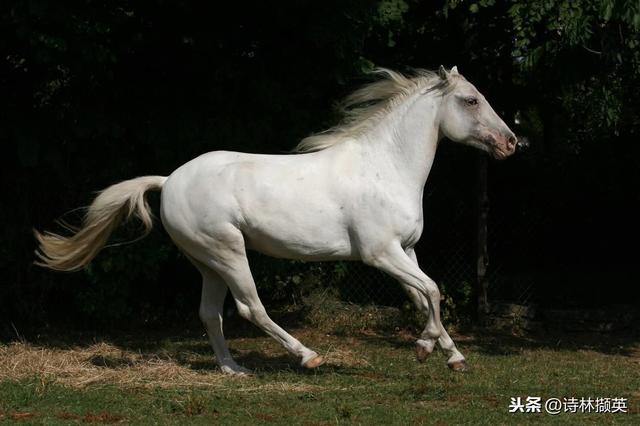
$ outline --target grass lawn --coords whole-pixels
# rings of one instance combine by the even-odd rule
[[[446,368],[444,355],[435,352],[423,365],[414,359],[412,334],[405,329],[382,331],[360,326],[353,329],[331,326],[294,328],[289,330],[307,345],[327,357],[327,364],[312,372],[303,370],[271,339],[254,332],[238,332],[229,339],[230,347],[240,363],[256,372],[255,376],[244,378],[225,377],[218,372],[205,338],[196,333],[127,336],[105,339],[101,338],[0,343],[0,423],[41,424],[107,423],[146,424],[437,424],[640,424],[640,339],[615,339],[603,334],[586,339],[574,336],[559,338],[526,338],[480,332],[459,334],[453,338],[467,358],[471,370],[455,374]],[[543,413],[508,413],[510,397],[538,396],[543,398],[627,397],[628,413],[561,414],[554,416]]]

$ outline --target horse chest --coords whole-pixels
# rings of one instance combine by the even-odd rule
[[[398,192],[385,192],[368,193],[358,200],[358,207],[353,209],[357,225],[370,234],[386,240],[395,239],[399,240],[404,247],[411,247],[419,240],[423,229],[423,215],[422,206],[419,199],[415,200]]]

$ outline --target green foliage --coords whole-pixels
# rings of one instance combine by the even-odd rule
[[[387,41],[386,43],[387,47],[393,47],[397,44],[394,38],[396,30],[402,25],[404,14],[408,11],[409,7],[406,1],[402,0],[383,0],[378,3],[378,15],[375,20],[375,21],[380,28],[387,28]]]
[[[470,321],[473,317],[475,313],[475,308],[473,296],[474,294],[473,284],[465,281],[453,285],[445,281],[439,283],[442,298],[441,305],[441,317],[443,322],[451,326],[455,326],[464,327],[470,325]]]
[[[638,133],[640,126],[637,112],[639,103],[627,94],[636,91],[640,80],[640,5],[637,1],[627,0],[503,1],[482,1],[469,4],[466,12],[460,10],[460,0],[445,1],[443,12],[448,19],[462,21],[461,30],[472,40],[484,31],[480,26],[502,28],[500,36],[470,47],[470,51],[476,49],[492,50],[499,55],[509,54],[512,59],[512,81],[519,89],[521,107],[540,115],[540,111],[554,111],[555,117],[543,120],[556,128],[558,149],[578,153],[583,145],[613,134]]]
[[[637,102],[629,102],[626,95],[640,80],[640,52],[637,48],[640,35],[640,5],[634,1],[594,0],[565,1],[514,2],[508,12],[513,24],[515,41],[512,54],[522,71],[522,80],[534,78],[561,91],[560,105],[570,124],[566,135],[568,143],[579,144],[591,139],[603,137],[606,131],[619,135],[622,126],[637,133],[640,124],[636,114],[629,114],[624,110],[628,107],[637,108]],[[543,80],[533,76],[544,73],[548,76]],[[567,61],[575,62],[572,67]],[[558,79],[555,83],[549,79]]]

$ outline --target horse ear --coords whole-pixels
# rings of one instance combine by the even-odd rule
[[[459,73],[457,67],[458,66],[453,66],[451,69],[450,74],[453,75],[459,75]]]
[[[438,74],[440,78],[444,80],[448,79],[449,74],[446,70],[443,65],[441,65],[438,70]]]

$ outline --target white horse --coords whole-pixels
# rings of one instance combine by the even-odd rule
[[[114,227],[135,213],[149,232],[153,222],[144,196],[147,190],[161,190],[161,217],[163,225],[175,243],[201,272],[203,279],[200,313],[221,370],[230,374],[245,374],[249,372],[234,361],[223,336],[222,309],[227,290],[231,292],[241,316],[251,321],[279,342],[307,368],[315,368],[325,361],[271,320],[259,298],[246,255],[249,248],[275,257],[310,260],[360,260],[396,278],[429,320],[416,344],[417,356],[421,362],[430,354],[437,342],[448,357],[447,363],[454,370],[465,369],[465,361],[440,321],[440,295],[438,287],[418,266],[414,250],[423,230],[423,191],[439,142],[445,137],[486,151],[501,160],[515,153],[516,137],[476,88],[453,68],[448,71],[441,67],[437,73],[421,70],[410,78],[384,68],[377,71],[383,78],[360,89],[345,100],[345,118],[340,125],[305,139],[297,146],[295,155],[263,155],[218,151],[205,154],[181,166],[168,177],[146,176],[118,183],[101,192],[89,207],[82,226],[75,234],[67,237],[48,232],[38,233],[40,265],[56,270],[77,270],[87,265],[104,245]]]

